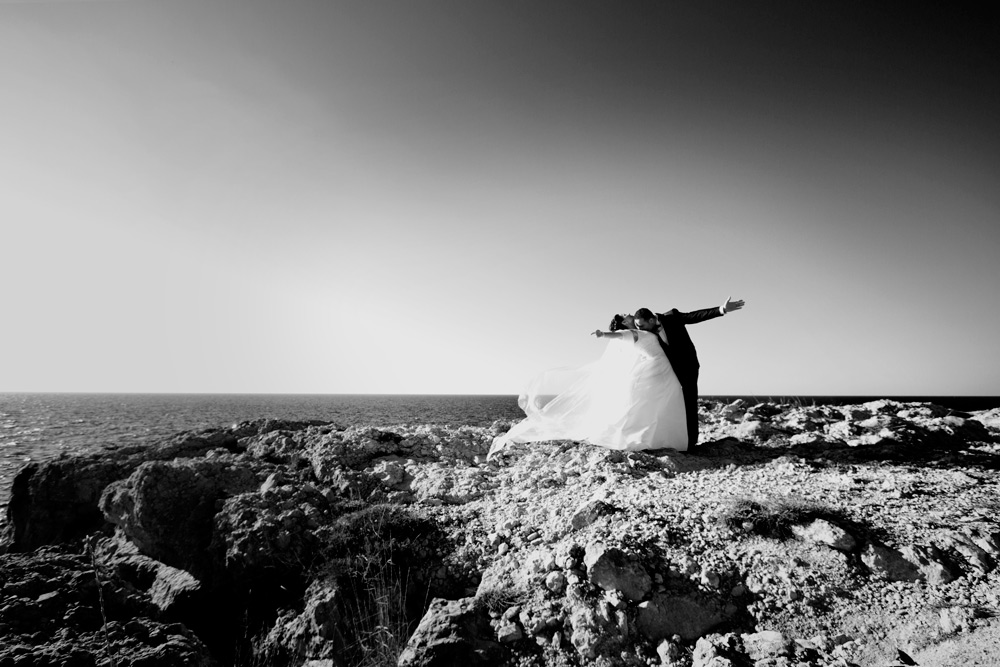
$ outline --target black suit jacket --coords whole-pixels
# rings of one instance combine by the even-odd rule
[[[660,344],[672,366],[674,371],[685,390],[696,387],[700,367],[695,348],[685,327],[689,324],[694,324],[719,317],[723,314],[718,307],[684,313],[674,309],[655,315],[667,336],[667,345],[660,339]]]

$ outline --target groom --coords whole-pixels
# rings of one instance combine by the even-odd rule
[[[660,344],[681,384],[684,398],[688,433],[688,449],[694,448],[698,438],[698,386],[699,364],[695,348],[686,330],[685,325],[698,323],[724,315],[742,308],[745,301],[729,299],[720,307],[699,310],[686,313],[673,309],[656,315],[646,308],[641,308],[634,313],[634,323],[637,328],[657,334]]]

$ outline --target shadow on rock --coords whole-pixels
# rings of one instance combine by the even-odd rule
[[[254,647],[264,664],[283,665],[309,660],[333,660],[335,665],[384,664],[398,655],[434,596],[455,596],[458,583],[441,564],[442,558],[451,548],[435,525],[412,514],[402,507],[390,505],[363,506],[358,503],[345,503],[335,520],[318,528],[315,533],[320,547],[315,555],[308,588],[297,605],[286,607]]]
[[[207,646],[186,626],[166,619],[146,595],[136,589],[102,558],[95,557],[88,544],[41,548],[29,554],[8,554],[0,556],[0,568],[5,582],[0,591],[0,665],[95,666],[113,658],[121,664],[163,667],[179,664],[206,667],[216,664]]]

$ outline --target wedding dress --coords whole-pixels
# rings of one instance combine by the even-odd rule
[[[687,449],[687,432],[684,402],[681,386],[655,335],[642,330],[622,330],[622,338],[610,338],[604,354],[596,361],[577,369],[557,369],[545,372],[533,380],[519,396],[519,404],[527,417],[493,442],[489,457],[503,450],[508,444],[549,440],[573,440],[618,450],[639,450],[669,448],[682,451]]]

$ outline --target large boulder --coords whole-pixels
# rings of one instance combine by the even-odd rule
[[[628,600],[637,601],[644,599],[652,588],[652,579],[638,558],[615,547],[608,547],[601,543],[595,543],[587,546],[584,562],[587,566],[589,578],[592,583],[607,591],[620,591]]]
[[[169,621],[188,622],[199,617],[206,601],[207,589],[201,582],[185,571],[140,554],[133,543],[118,538],[102,539],[97,545],[97,558],[120,579],[146,595],[159,612],[158,616]]]
[[[1000,531],[997,524],[982,521],[974,523],[967,524],[956,530],[943,530],[935,538],[935,542],[943,551],[952,553],[964,561],[965,569],[980,574],[985,574],[995,569],[1000,558]]]
[[[141,464],[152,461],[168,461],[178,458],[199,458],[214,450],[242,451],[248,442],[277,430],[300,430],[316,424],[312,422],[289,422],[273,420],[260,420],[233,425],[229,428],[183,433],[152,444],[108,447],[89,454],[77,456],[63,455],[47,462],[32,462],[21,468],[13,482],[7,510],[7,521],[0,539],[8,550],[22,552],[44,545],[63,543],[79,539],[107,526],[98,502],[108,485],[131,475]]]
[[[910,545],[900,549],[901,556],[918,567],[919,579],[933,585],[939,585],[948,583],[959,577],[962,573],[941,550],[932,545]]]
[[[824,519],[816,519],[805,525],[793,525],[791,529],[792,533],[801,540],[812,543],[825,545],[842,552],[849,553],[856,549],[858,543],[856,538],[841,527]]]
[[[482,666],[501,664],[504,655],[501,645],[495,641],[488,615],[470,597],[452,601],[438,598],[433,600],[398,660],[398,667],[451,667],[455,665]]]
[[[179,459],[171,461],[153,461],[141,464],[127,479],[110,483],[100,499],[100,506],[107,520],[118,528],[143,554],[167,564],[190,572],[199,578],[209,574],[211,562],[207,549],[211,541],[217,502],[227,497],[256,488],[262,483],[262,474],[227,457],[203,459]]]
[[[210,548],[217,572],[225,571],[228,579],[252,581],[261,577],[282,581],[301,572],[303,564],[311,563],[317,555],[317,548],[326,541],[317,535],[333,532],[333,525],[345,508],[332,504],[314,485],[272,474],[261,484],[222,500],[210,528],[212,536]],[[335,544],[331,540],[328,545],[332,549]]]
[[[920,571],[916,564],[905,558],[900,551],[880,544],[868,543],[861,554],[861,561],[875,574],[890,581],[896,581],[913,582],[921,579]]]
[[[602,518],[613,514],[620,511],[620,509],[600,499],[594,499],[586,502],[577,508],[570,521],[571,526],[575,530],[580,530],[596,522]]]
[[[342,631],[345,619],[351,616],[352,611],[342,589],[335,580],[322,579],[312,583],[305,593],[302,612],[287,610],[279,615],[258,648],[258,652],[266,664],[289,664],[312,660],[334,660],[347,655],[349,648],[347,640]]]
[[[98,505],[99,498],[108,484],[129,474],[139,464],[129,459],[119,460],[94,456],[90,457],[63,457],[47,462],[32,462],[20,469],[13,481],[7,512],[4,540],[10,551],[26,552],[43,545],[67,542],[81,538],[101,528],[106,523]]]
[[[934,585],[947,583],[957,578],[961,573],[945,554],[932,545],[907,545],[898,550],[879,544],[867,544],[861,555],[861,560],[873,573],[887,580],[908,582],[925,581]]]

